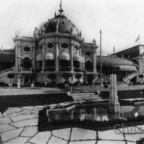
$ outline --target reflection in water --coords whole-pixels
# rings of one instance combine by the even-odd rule
[[[51,121],[56,120],[73,120],[80,119],[81,121],[85,120],[100,121],[115,119],[123,118],[134,117],[138,115],[144,115],[144,106],[135,107],[131,106],[121,106],[121,110],[120,113],[118,113],[112,114],[108,113],[108,109],[100,107],[88,108],[86,108],[76,109],[69,112],[62,113],[58,112],[60,113],[50,113],[50,119]]]

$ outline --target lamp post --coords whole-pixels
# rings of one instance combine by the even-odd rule
[[[17,84],[17,88],[20,88],[21,83],[21,79],[20,75],[19,71],[20,73],[20,66],[21,58],[20,53],[17,58],[18,62],[18,71]]]
[[[102,92],[102,46],[101,39],[102,31],[100,29],[100,92]]]

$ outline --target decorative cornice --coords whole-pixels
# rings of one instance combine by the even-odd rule
[[[26,42],[35,42],[35,39],[31,39],[19,38],[18,39],[17,37],[13,39],[15,43],[17,41]]]
[[[49,37],[53,38],[51,37],[56,38],[54,37],[63,38],[67,38],[77,40],[78,42],[82,42],[82,39],[75,35],[68,34],[58,33],[49,33],[47,34],[46,34],[38,38],[37,41],[38,41],[44,38],[51,38]]]

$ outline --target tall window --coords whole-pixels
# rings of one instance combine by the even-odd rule
[[[60,60],[60,66],[64,68],[68,68],[70,65],[70,61],[64,60]]]
[[[30,68],[31,66],[31,62],[30,58],[27,57],[23,59],[23,68]]]
[[[38,61],[38,69],[42,69],[42,61]]]
[[[55,60],[46,60],[45,63],[46,68],[51,68],[55,67]]]

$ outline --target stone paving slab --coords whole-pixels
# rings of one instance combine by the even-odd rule
[[[128,141],[135,142],[141,139],[142,138],[144,138],[144,134],[125,134],[125,139]]]
[[[68,144],[96,144],[96,141],[92,140],[90,141],[73,141]]]
[[[11,123],[11,122],[10,118],[1,118],[0,121],[0,125],[3,124]]]
[[[18,108],[16,109],[9,110],[9,109],[4,112],[4,115],[11,114],[15,112],[19,112],[23,110],[23,109]]]
[[[21,111],[18,113],[27,115],[30,114],[36,114],[36,115],[40,112],[37,110],[25,110]]]
[[[0,125],[0,134],[2,132],[9,131],[14,129],[16,128],[7,124],[2,124],[4,125]]]
[[[134,142],[128,142],[127,140],[127,144],[137,144]]]
[[[21,116],[13,117],[11,118],[13,122],[25,120],[28,119],[26,120],[30,119],[33,119],[39,117],[36,115],[19,115]]]
[[[42,109],[46,106],[34,106],[39,109]]]
[[[21,132],[21,136],[30,137],[34,136],[38,131],[38,128],[36,127],[26,127],[22,133]]]
[[[10,114],[4,115],[1,116],[5,117],[10,118],[22,115],[23,114],[15,113],[15,112]]]
[[[67,140],[69,140],[70,136],[70,130],[72,129],[69,128],[65,128],[67,129],[54,130],[52,131],[52,135],[53,135],[60,138]]]
[[[144,125],[138,125],[136,126],[138,130],[139,131],[142,133],[144,133]]]
[[[96,139],[96,132],[91,130],[87,130],[79,128],[74,128],[72,129],[71,140],[81,140],[92,139]]]
[[[126,144],[126,142],[124,141],[98,141],[98,143],[96,144]]]
[[[18,136],[22,131],[24,128],[19,128],[21,129],[17,129],[6,132],[2,133],[1,136],[2,142],[3,142],[7,141],[16,137],[18,137]]]
[[[46,144],[48,141],[51,135],[51,132],[47,131],[48,132],[40,132],[36,134],[33,138],[29,140],[30,143],[41,144]]]
[[[47,143],[50,144],[67,144],[68,142],[59,138],[52,136],[49,142]]]
[[[38,119],[36,118],[34,119],[32,119],[20,121],[13,123],[11,123],[11,125],[19,128],[27,126],[36,126],[38,123]]]
[[[4,144],[25,144],[25,142],[29,140],[29,138],[23,137],[19,137],[15,138],[7,142],[3,143]]]
[[[10,108],[6,111],[5,112],[5,113],[10,112],[15,112],[23,110],[24,109],[17,107],[13,107],[15,108]]]
[[[26,109],[30,110],[37,109],[33,106],[24,106],[26,107],[22,107],[22,109]]]
[[[125,139],[122,133],[118,134],[113,130],[109,130],[105,131],[101,131],[103,132],[99,131],[98,134],[99,139],[106,140],[125,140]]]

